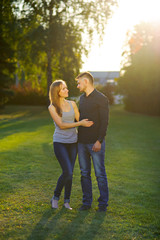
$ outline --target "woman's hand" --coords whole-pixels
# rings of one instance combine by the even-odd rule
[[[81,125],[81,126],[86,127],[90,127],[94,124],[93,121],[88,121],[88,119],[84,119],[80,121]]]

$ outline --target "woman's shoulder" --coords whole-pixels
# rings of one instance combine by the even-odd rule
[[[67,100],[71,105],[72,103],[73,109],[76,105],[76,102],[72,100]]]
[[[54,105],[50,104],[48,107],[48,109],[52,108],[50,107]]]
[[[55,108],[53,104],[51,104],[48,106],[48,110],[54,109],[52,110],[56,109]]]

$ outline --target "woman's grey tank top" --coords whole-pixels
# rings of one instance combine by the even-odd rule
[[[53,142],[69,143],[73,143],[77,142],[77,130],[75,127],[73,128],[64,129],[60,129],[56,123],[54,121],[55,126],[55,130],[53,136]],[[75,113],[71,102],[69,101],[67,102],[70,104],[70,108],[71,108],[69,112],[62,112],[62,120],[63,122],[72,123],[75,121]]]

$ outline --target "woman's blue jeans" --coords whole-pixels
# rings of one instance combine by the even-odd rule
[[[101,145],[101,150],[98,152],[93,152],[92,148],[94,144],[88,144],[78,143],[78,153],[79,163],[81,171],[81,182],[83,194],[83,204],[91,206],[92,202],[92,191],[91,172],[91,157],[93,162],[95,173],[97,179],[100,196],[98,199],[99,203],[98,207],[107,207],[108,205],[108,197],[109,199],[108,186],[107,177],[104,163],[105,155],[105,141],[103,141]]]
[[[64,202],[70,202],[71,189],[72,185],[72,179],[74,166],[77,154],[77,143],[63,143],[55,142],[53,143],[54,147],[54,151],[57,159],[62,169],[62,173],[57,182],[57,185],[55,190],[53,199],[59,200],[63,187],[65,187],[64,198]]]

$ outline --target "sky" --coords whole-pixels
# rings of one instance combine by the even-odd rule
[[[81,71],[119,71],[121,67],[121,56],[124,48],[126,37],[126,33],[133,30],[133,26],[141,22],[156,22],[156,21],[160,22],[160,0],[118,0],[118,6],[115,10],[112,16],[108,21],[108,23],[106,26],[102,44],[99,47],[99,41],[96,33],[94,36],[94,39],[88,57],[83,56],[83,61],[84,63]]]

